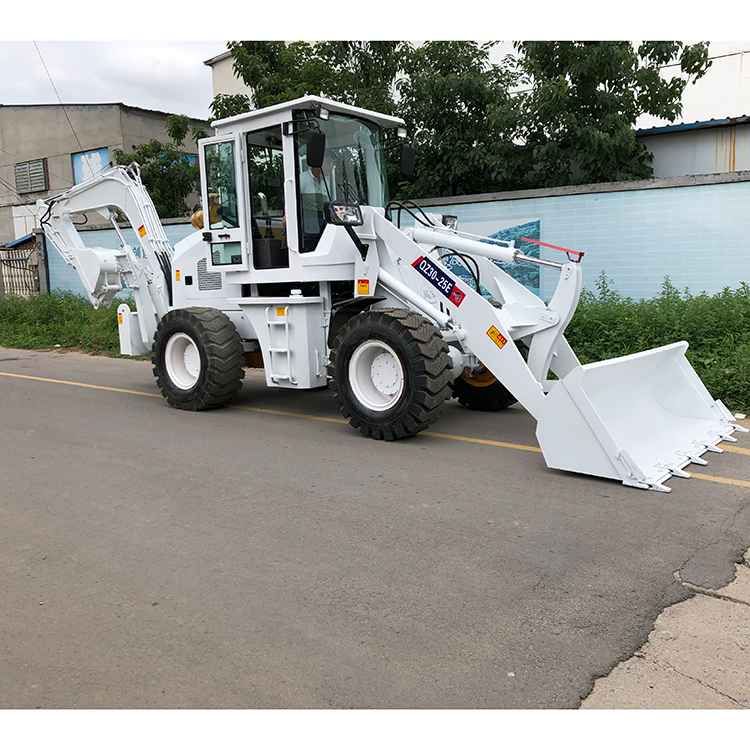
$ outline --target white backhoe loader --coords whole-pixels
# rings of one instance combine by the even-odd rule
[[[468,407],[497,410],[518,402],[537,420],[537,437],[548,467],[620,480],[627,486],[669,491],[664,482],[672,476],[689,476],[682,469],[689,463],[705,464],[701,456],[742,429],[723,405],[712,398],[685,357],[687,342],[582,366],[563,335],[577,305],[581,288],[580,253],[569,252],[567,263],[525,256],[513,244],[459,232],[452,218],[426,214],[412,204],[388,204],[385,153],[400,146],[402,171],[409,173],[415,156],[400,119],[315,97],[306,98],[214,122],[217,135],[199,142],[203,209],[199,231],[170,247],[136,167],[118,167],[37,204],[47,238],[77,271],[94,306],[109,306],[118,292],[131,289],[137,310],[124,303],[118,307],[121,352],[130,355],[151,354],[158,386],[172,407],[196,411],[229,404],[240,390],[246,364],[263,365],[268,386],[301,389],[330,386],[337,404],[351,425],[372,438],[390,440],[411,436],[433,424],[451,395]],[[119,250],[85,247],[71,216],[96,210],[112,221],[122,240]],[[548,305],[502,269],[522,262],[540,265],[560,273],[556,290]],[[126,215],[141,241],[138,249],[128,245],[115,221],[116,208]],[[413,226],[401,228],[392,218],[394,208],[413,217]]]

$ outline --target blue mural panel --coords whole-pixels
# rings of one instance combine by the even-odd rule
[[[110,169],[108,148],[101,148],[101,149],[89,151],[72,155],[74,178],[75,184],[79,184],[109,169]]]
[[[495,222],[483,222],[461,221],[458,229],[487,238],[482,240],[491,244],[492,239],[506,242],[514,242],[516,247],[525,255],[532,257],[540,257],[540,246],[522,239],[540,240],[541,224],[539,219],[508,222],[500,220]],[[498,261],[493,261],[505,272],[536,294],[540,293],[540,270],[538,266],[529,263],[509,264]],[[458,258],[449,256],[444,259],[448,268],[471,286],[475,286],[470,272]],[[484,296],[491,296],[483,286],[481,290]]]
[[[531,238],[586,253],[581,263],[584,287],[596,292],[596,283],[602,272],[611,280],[613,289],[634,299],[647,299],[659,294],[666,276],[681,290],[687,288],[694,294],[716,294],[726,287],[737,288],[741,282],[750,283],[750,251],[747,240],[750,235],[750,181],[599,193],[562,195],[437,206],[426,210],[459,216],[459,228],[489,237],[498,232],[498,225],[511,227],[529,222],[529,215],[540,219],[540,234]],[[539,295],[545,302],[551,299],[559,280],[559,271],[544,268],[540,270]],[[554,249],[543,247],[537,250],[544,259],[566,262],[565,255]]]

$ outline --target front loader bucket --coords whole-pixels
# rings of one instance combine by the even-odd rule
[[[744,428],[730,424],[732,416],[722,403],[713,399],[686,358],[687,342],[678,343],[618,358],[576,367],[554,386],[545,398],[537,429],[537,437],[548,467],[616,479],[630,486],[671,491],[662,483],[671,476],[690,476],[681,469],[689,463],[706,464],[700,456],[707,451],[722,452],[716,445],[723,440],[735,441],[731,434]]]

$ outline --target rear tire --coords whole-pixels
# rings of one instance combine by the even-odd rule
[[[351,425],[365,436],[388,441],[407,437],[427,428],[438,419],[444,402],[450,398],[451,364],[447,346],[437,328],[424,317],[407,309],[383,308],[358,314],[345,323],[338,333],[332,347],[329,374],[335,401]]]
[[[518,402],[514,395],[486,368],[482,365],[479,370],[471,375],[461,375],[456,378],[452,386],[453,396],[457,398],[460,404],[472,410],[485,411],[498,411],[503,410]],[[515,341],[516,346],[525,360],[528,358],[529,348],[523,341]]]
[[[497,411],[505,409],[518,401],[489,370],[484,369],[484,371],[472,376],[461,375],[455,379],[452,387],[453,396],[457,398],[460,404],[472,410],[485,411]]]
[[[170,405],[179,409],[197,411],[221,407],[233,401],[241,387],[244,376],[244,356],[240,337],[234,325],[225,313],[212,308],[191,307],[172,310],[162,318],[156,332],[152,349],[152,362],[158,386]]]

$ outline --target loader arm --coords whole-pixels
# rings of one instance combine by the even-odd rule
[[[171,303],[171,262],[173,250],[165,234],[152,201],[141,181],[138,167],[134,164],[127,168],[117,167],[82,183],[59,195],[37,202],[41,223],[46,236],[68,264],[74,267],[94,307],[109,307],[115,295],[126,287],[132,290],[138,313],[133,313],[121,306],[121,316],[125,316],[125,324],[120,329],[122,353],[143,354],[148,350],[159,321],[168,310]],[[92,211],[98,212],[112,223],[120,239],[121,247],[116,250],[86,247],[73,220],[73,215]],[[123,211],[141,240],[139,251],[127,244],[115,220],[114,208]]]
[[[582,366],[563,335],[575,311],[581,290],[581,269],[578,262],[561,263],[523,255],[512,243],[494,242],[439,226],[418,225],[402,231],[379,212],[373,212],[372,225],[378,240],[377,277],[380,288],[431,318],[442,331],[460,372],[461,364],[480,361],[537,421],[537,437],[548,467],[616,479],[628,486],[670,492],[664,481],[672,476],[689,477],[682,469],[689,463],[705,464],[700,456],[707,451],[722,451],[717,445],[745,428],[732,424],[733,417],[720,401],[713,400],[685,356],[686,341],[606,361]],[[513,264],[524,261],[556,269],[560,275],[555,293],[547,305],[491,261]],[[472,258],[481,274],[481,283],[500,305],[493,304],[440,261],[445,248]],[[528,355],[525,359],[516,342],[528,345]],[[547,380],[550,369],[560,380]]]
[[[501,298],[507,303],[502,307],[496,307],[441,263],[439,248],[455,250],[476,256],[514,263],[521,253],[510,244],[490,244],[462,236],[453,231],[419,226],[409,232],[411,238],[378,213],[374,216],[374,229],[390,252],[387,260],[381,262],[380,283],[399,298],[406,297],[405,285],[411,292],[410,302],[447,329],[453,329],[462,349],[469,351],[486,366],[536,419],[540,417],[544,396],[543,377],[536,377],[513,340],[553,327],[560,336],[572,313],[569,309],[561,314],[549,308],[537,297],[514,281],[500,281],[500,276],[511,278],[492,263],[493,284],[506,290]],[[573,267],[567,277],[561,276],[561,285],[574,288],[564,298],[574,311],[580,289],[580,270]],[[435,289],[444,313],[424,299],[424,288]],[[551,349],[557,337],[550,337],[543,352],[538,357],[544,361],[552,358]]]

